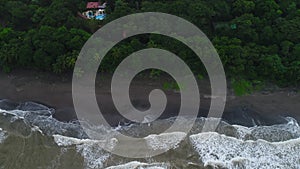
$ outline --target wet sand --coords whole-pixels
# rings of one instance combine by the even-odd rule
[[[17,102],[21,102],[32,101],[42,103],[56,109],[54,117],[62,121],[68,121],[76,119],[76,115],[74,111],[72,99],[72,82],[71,75],[62,75],[64,76],[28,71],[15,71],[8,74],[0,73],[0,99],[8,99]],[[255,123],[260,124],[264,124],[278,123],[283,120],[279,117],[284,117],[288,116],[293,117],[300,122],[300,94],[291,89],[281,89],[277,88],[255,93],[251,95],[238,97],[234,95],[231,89],[228,90],[226,106],[223,118],[231,123],[241,124],[249,127],[253,121],[251,118],[255,118]],[[120,122],[126,121],[117,111],[112,101],[110,93],[110,80],[109,75],[99,75],[96,81],[96,95],[99,106],[105,117],[112,125],[116,125]],[[130,96],[135,107],[142,110],[149,108],[148,95],[151,90],[162,87],[165,82],[172,79],[165,77],[154,79],[148,79],[143,77],[135,78],[130,87]],[[165,91],[168,101],[166,109],[161,118],[176,116],[180,107],[180,93],[170,89]],[[210,86],[208,80],[202,80],[198,82],[201,96],[201,107],[199,111],[199,116],[206,116],[209,109],[210,103],[209,94],[210,96]]]

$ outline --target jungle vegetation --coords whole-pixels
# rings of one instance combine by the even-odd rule
[[[282,87],[291,86],[299,86],[300,82],[300,0],[107,0],[108,6],[106,10],[108,14],[104,21],[86,20],[78,16],[78,12],[85,10],[86,1],[80,0],[0,0],[0,71],[9,72],[15,69],[29,69],[52,72],[59,74],[63,73],[72,72],[77,56],[85,42],[101,26],[115,19],[129,14],[148,11],[155,12],[162,12],[176,15],[188,20],[200,28],[212,42],[217,50],[223,63],[227,77],[239,88],[247,87],[240,90],[247,90],[266,82],[272,83]],[[99,72],[112,72],[121,61],[132,52],[149,47],[157,47],[167,49],[180,56],[193,70],[197,77],[202,77],[206,75],[201,63],[187,47],[173,39],[167,37],[150,35],[132,37],[123,41],[111,50],[100,68]],[[151,76],[159,75],[159,71],[151,71]]]

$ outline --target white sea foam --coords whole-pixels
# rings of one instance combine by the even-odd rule
[[[212,166],[222,168],[238,169],[243,168],[260,168],[264,169],[283,168],[291,168],[300,169],[300,128],[296,120],[292,118],[287,118],[287,123],[270,126],[263,126],[247,127],[235,125],[221,125],[218,132],[226,134],[226,131],[236,138],[226,136],[215,133],[204,133],[196,134],[201,131],[205,119],[198,118],[191,134],[195,134],[189,137],[191,144],[199,155],[201,161],[207,166]],[[18,110],[14,110],[8,111],[0,109],[0,114],[6,115],[11,122],[15,122],[16,119],[24,119],[25,123],[30,125],[32,131],[38,131],[47,135],[53,135],[56,144],[66,150],[70,148],[74,149],[83,157],[85,168],[94,169],[107,167],[107,163],[115,159],[113,155],[104,149],[113,150],[118,142],[116,135],[125,128],[131,129],[134,127],[133,134],[138,133],[137,135],[145,139],[149,149],[157,150],[165,150],[174,149],[180,146],[180,142],[187,136],[186,133],[179,132],[158,134],[151,133],[158,133],[159,129],[174,122],[172,118],[151,123],[151,126],[144,125],[139,125],[119,126],[115,128],[105,128],[101,126],[92,127],[84,131],[90,136],[94,136],[98,140],[86,139],[77,139],[86,137],[79,137],[75,131],[79,131],[79,125],[60,122],[53,119],[49,114],[47,110],[39,112]],[[121,164],[123,165],[113,166],[106,169],[130,169],[134,168],[141,169],[163,169],[170,168],[170,164],[166,163],[144,163],[135,161],[124,164],[128,159],[123,159],[113,164]],[[7,131],[0,129],[0,144],[6,139],[10,128],[1,126]],[[182,127],[186,127],[185,125],[188,120],[182,117],[180,122]],[[187,156],[183,155],[184,159]]]
[[[177,147],[180,142],[186,137],[186,133],[180,132],[175,132],[171,133],[165,133],[157,135],[150,135],[144,138],[146,141],[149,147],[153,149],[154,150],[166,150],[166,151],[173,148],[173,149]]]
[[[111,155],[111,154],[105,151],[96,145],[92,144],[81,144],[76,146],[77,151],[81,153],[81,154],[84,158],[84,161],[87,168],[95,169],[98,168],[102,168],[104,167],[104,163],[108,160]]]
[[[300,137],[300,128],[296,120],[290,117],[286,117],[287,123],[285,124],[280,124],[269,126],[264,126],[246,127],[238,125],[233,125],[237,130],[237,135],[236,137],[243,140],[252,140],[263,139],[272,142],[286,141],[286,140],[298,138]]]
[[[11,115],[15,116],[15,119],[24,119],[24,117],[28,111],[16,110],[11,110],[9,111],[0,109],[0,113],[4,115]]]
[[[272,169],[277,168],[283,169],[288,168],[293,168],[297,169],[300,168],[300,139],[295,139],[287,141],[281,142],[271,143],[264,140],[250,141],[252,140],[245,141],[231,137],[209,132],[211,133],[202,133],[190,136],[190,140],[194,148],[199,155],[201,160],[205,166],[211,166],[217,168],[227,168],[231,169],[248,168]]]
[[[246,140],[247,136],[251,135],[252,128],[251,130],[251,128],[239,125],[232,125],[237,131],[237,133],[236,138],[244,140]]]
[[[8,136],[6,131],[4,131],[1,127],[0,130],[0,144],[4,142],[4,141],[7,137]]]
[[[142,163],[137,161],[133,161],[125,164],[123,164],[116,166],[112,166],[105,169],[166,169],[170,168],[169,164],[165,163],[150,163],[152,164]]]
[[[104,163],[110,158],[111,154],[104,150],[103,148],[113,149],[115,145],[117,140],[113,139],[107,140],[96,140],[84,139],[80,139],[69,137],[58,135],[54,135],[54,140],[58,146],[76,146],[76,150],[81,154],[84,159],[86,167],[94,169],[95,168],[102,168],[104,167]]]
[[[105,162],[110,158],[111,154],[104,150],[104,147],[109,150],[113,150],[116,145],[118,141],[116,138],[113,138],[105,140],[78,139],[76,138],[59,135],[53,135],[55,143],[59,146],[64,147],[75,146],[77,151],[84,157],[85,163],[88,168],[103,168]],[[181,132],[176,132],[172,133],[166,133],[158,135],[150,135],[144,138],[147,142],[148,146],[154,150],[168,150],[177,147],[182,140],[186,137],[186,134]],[[158,168],[156,169],[162,168],[161,165],[157,166],[152,164],[151,165],[147,165],[140,163],[138,166],[137,163],[130,163],[124,166],[125,168],[132,165],[136,165],[135,169],[145,166],[144,168],[151,169]],[[121,167],[123,166],[118,166]]]

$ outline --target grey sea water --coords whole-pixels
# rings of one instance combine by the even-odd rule
[[[162,130],[167,128],[178,118],[184,127],[188,117],[175,117],[157,121],[147,124],[131,124],[108,128],[101,126],[94,126],[90,129],[102,133],[102,137],[98,140],[90,140],[77,122],[64,123],[52,118],[55,110],[33,102],[20,103],[13,104],[8,102],[1,105],[0,114],[0,168],[7,169],[99,169],[103,168],[116,169],[130,169],[135,168],[142,169],[165,169],[178,168],[182,169],[205,168],[224,168],[235,169],[244,168],[248,169],[259,168],[269,169],[278,168],[282,169],[291,168],[296,169],[300,168],[300,128],[296,120],[288,116],[285,123],[268,126],[258,126],[248,127],[229,124],[223,121],[220,123],[215,132],[211,132],[201,133],[206,118],[198,118],[189,134],[179,132],[160,134]],[[104,144],[109,145],[113,148],[115,139],[114,136],[117,131],[127,135],[143,138],[147,141],[147,145],[152,149],[164,149],[169,150],[162,154],[154,157],[135,159],[122,157],[112,154],[101,148]],[[185,138],[179,143],[180,138]],[[129,147],[127,151],[131,151]]]

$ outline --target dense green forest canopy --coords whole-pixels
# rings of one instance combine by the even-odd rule
[[[283,86],[299,86],[300,82],[300,0],[107,0],[108,5],[107,9],[108,17],[103,21],[85,20],[78,16],[78,12],[83,12],[87,1],[77,0],[0,0],[0,66],[3,71],[8,72],[16,68],[27,69],[34,69],[59,73],[63,73],[72,71],[78,54],[86,41],[101,25],[128,14],[147,11],[156,12],[163,12],[183,17],[197,26],[207,35],[217,49],[223,63],[227,76],[232,79],[245,79],[250,82],[271,82]],[[163,40],[169,38],[155,35],[146,35],[129,38],[112,49],[99,71],[106,72],[111,72],[126,55],[138,50],[149,47],[158,47],[167,49],[183,58],[192,68],[196,75],[206,75],[202,65],[188,48],[175,40]]]

